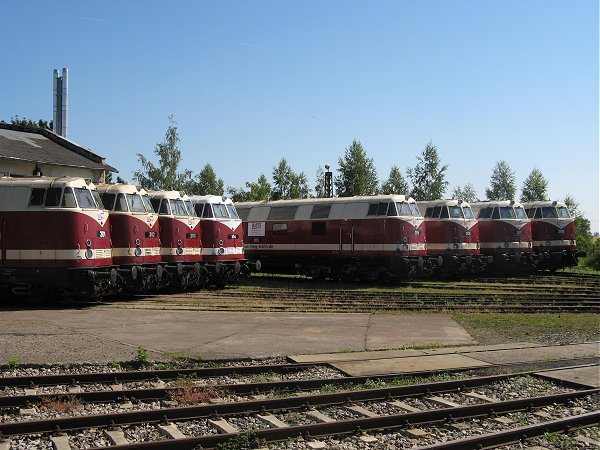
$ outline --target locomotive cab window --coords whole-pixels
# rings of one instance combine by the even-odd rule
[[[491,216],[492,208],[488,207],[484,208],[483,208],[479,211],[478,218],[479,219],[487,219],[491,218]]]
[[[379,204],[377,211],[377,215],[387,215],[387,212],[389,204],[387,202],[383,202]]]
[[[180,199],[175,199],[170,201],[171,208],[173,212],[173,215],[177,216],[184,217],[188,216],[188,214],[185,206],[183,201]]]
[[[97,190],[92,190],[91,193],[94,200],[98,209],[103,210],[105,210],[106,209]]]
[[[194,206],[195,211],[197,216],[200,217],[204,217],[202,216],[203,212],[204,204],[200,203],[196,203]]]
[[[469,207],[463,207],[463,213],[465,218],[468,219],[474,219],[474,215],[472,209]]]
[[[369,207],[367,215],[369,216],[373,216],[377,215],[378,205],[377,203],[371,203],[369,206]]]
[[[447,206],[443,206],[445,207],[442,207],[440,217],[441,218],[446,219],[444,218],[449,218],[449,215]]]
[[[558,214],[555,208],[553,207],[542,207],[542,212],[543,218],[558,218]]]
[[[239,217],[235,208],[234,205],[230,204],[227,204],[226,206],[229,213],[229,217],[232,219],[239,219]]]
[[[150,201],[154,210],[154,211],[158,212],[160,209],[160,199],[156,199],[154,198],[150,200]]]
[[[113,209],[116,196],[115,194],[114,194],[105,193],[101,195],[102,201],[105,206],[108,210],[112,210]]]
[[[387,214],[389,216],[395,216],[399,215],[397,213],[396,207],[394,202],[390,202]]]
[[[85,188],[75,188],[75,194],[80,207],[83,209],[97,209],[90,191]]]
[[[213,218],[212,204],[205,204],[202,217],[205,218]]]
[[[411,211],[409,206],[408,203],[404,202],[397,202],[396,205],[398,212],[399,216],[411,216]]]
[[[569,219],[571,218],[570,215],[569,211],[567,207],[561,206],[562,207],[557,207],[558,213],[559,218],[564,218]]]
[[[526,208],[527,217],[531,219],[532,218],[534,218],[535,212],[535,208],[528,208],[527,210]]]
[[[448,209],[450,217],[454,219],[463,219],[462,208],[458,206],[449,206]]]
[[[45,193],[45,189],[43,188],[32,188],[29,202],[29,206],[42,206]]]
[[[147,212],[152,213],[156,212],[155,211],[153,205],[150,200],[148,196],[149,195],[142,195],[142,200],[146,208]]]
[[[171,210],[170,208],[168,199],[163,199],[160,204],[159,210],[159,214],[164,215],[169,215],[171,214]]]
[[[431,215],[432,218],[439,218],[440,216],[442,207],[441,206],[437,206],[435,207],[434,207],[432,212]]]
[[[516,216],[516,218],[521,219],[527,219],[527,216],[523,207],[515,207],[514,210],[514,212]]]
[[[491,216],[492,219],[496,219],[496,220],[500,218],[500,215],[499,208],[495,207],[492,211]]]
[[[188,214],[191,216],[197,216],[197,215],[194,208],[192,203],[189,199],[184,202],[188,211]]]
[[[427,207],[425,211],[424,217],[427,218],[431,218],[432,216],[433,211],[433,207]]]
[[[124,212],[128,212],[127,203],[124,193],[119,193],[116,198],[116,201],[114,207],[114,211]]]
[[[272,226],[272,230],[274,235],[278,235],[287,233],[288,228],[288,224],[286,223],[274,223]]]
[[[146,212],[143,202],[140,196],[136,194],[126,194],[127,202],[129,206],[130,211],[135,212],[142,212],[142,213]]]
[[[59,207],[62,194],[62,188],[48,188],[46,192],[44,203],[46,207]]]
[[[72,188],[68,187],[64,188],[64,193],[62,201],[62,207],[70,208],[74,208],[78,206],[77,205],[74,194]]]
[[[416,202],[410,202],[409,205],[412,215],[416,217],[420,217],[421,215],[420,211]]]
[[[229,217],[226,206],[223,204],[214,204],[213,207],[215,218],[226,219],[230,218]]]

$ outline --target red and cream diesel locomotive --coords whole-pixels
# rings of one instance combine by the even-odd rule
[[[119,266],[119,272],[123,279],[125,289],[142,292],[162,288],[167,282],[163,263],[161,258],[158,216],[154,211],[147,193],[143,190],[138,190],[134,185],[119,183],[115,184],[99,184],[97,188],[105,208],[109,211],[114,264]]]
[[[244,253],[244,237],[241,220],[231,199],[214,195],[190,196],[189,199],[195,212],[200,219],[200,223],[202,238],[202,254],[204,263],[210,274],[210,283],[217,286],[222,286],[235,282],[242,276],[247,276],[249,272]]]
[[[426,227],[428,255],[437,273],[446,274],[457,274],[480,273],[487,262],[487,257],[480,256],[480,248],[479,225],[468,202],[454,199],[417,202],[418,206],[423,213]]]
[[[112,256],[109,214],[105,211],[95,186],[82,178],[60,177],[13,178],[3,177],[0,181],[0,291],[4,297],[19,295],[31,295],[39,298],[65,296],[95,298],[118,291],[120,287],[121,280],[113,261]]]
[[[174,277],[174,286],[182,288],[199,287],[205,285],[208,279],[208,274],[202,263],[202,251],[200,221],[193,210],[189,210],[191,204],[178,191],[156,191],[149,194],[152,207],[158,213],[161,260],[166,264],[166,268],[170,276]]]
[[[539,258],[533,252],[531,223],[521,203],[507,200],[474,203],[470,204],[478,220],[481,254],[491,257],[488,268],[497,271],[530,270],[536,267]]]
[[[579,254],[576,247],[576,234],[575,223],[565,203],[556,201],[539,201],[522,203],[531,222],[533,250],[539,257],[538,268],[543,269],[554,270],[565,267],[577,265]]]
[[[427,251],[424,220],[414,199],[400,195],[378,195],[380,196],[325,198],[239,203],[235,206],[243,222],[245,235],[244,250],[249,260],[259,264],[261,271],[279,273],[299,273],[319,278],[333,278],[394,279],[431,269],[426,255]]]

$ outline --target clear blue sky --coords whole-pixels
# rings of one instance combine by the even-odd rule
[[[152,158],[155,145],[163,140],[171,113],[177,122],[184,167],[197,172],[209,162],[227,185],[240,187],[264,173],[270,180],[273,166],[284,156],[296,172],[305,171],[313,187],[316,168],[329,162],[333,169],[354,138],[361,141],[383,180],[394,163],[405,172],[431,139],[447,169],[448,195],[455,186],[471,182],[482,199],[496,161],[504,158],[515,172],[518,189],[535,166],[549,179],[549,194],[554,200],[573,194],[595,231],[599,231],[599,13],[598,0],[511,0],[337,1],[317,0],[287,1],[26,1],[0,0],[0,36],[4,45],[0,75],[0,118],[8,122],[12,116],[52,119],[52,69],[69,68],[69,138],[103,156],[129,181],[138,165],[137,152]]]

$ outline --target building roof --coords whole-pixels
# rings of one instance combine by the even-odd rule
[[[65,138],[45,129],[28,128],[0,122],[0,159],[10,159],[45,164],[101,170],[113,172],[119,172],[115,168],[105,163],[105,159],[89,150]]]

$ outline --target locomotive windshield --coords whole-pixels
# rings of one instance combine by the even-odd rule
[[[156,212],[155,211],[148,195],[142,195],[142,200],[146,208],[147,212],[152,213]]]
[[[126,194],[127,200],[128,205],[131,212],[140,212],[145,213],[146,209],[143,202],[141,198],[138,194]]]
[[[449,214],[450,218],[457,219],[463,219],[463,215],[462,208],[458,206],[448,206]]]
[[[219,218],[228,219],[229,217],[226,206],[223,204],[212,204],[215,218]]]
[[[94,200],[98,208],[99,209],[104,210],[106,209],[100,196],[97,190],[92,190],[91,192]]]
[[[514,211],[513,207],[508,206],[506,207],[501,207],[497,208],[499,209],[500,218],[505,219],[515,219],[516,217],[515,211]]]
[[[91,193],[88,189],[84,188],[75,188],[74,190],[79,206],[83,209],[98,209],[95,203]]]
[[[524,209],[524,208],[519,206],[514,208],[515,209],[516,217],[519,219],[527,219],[527,215]]]
[[[172,208],[173,215],[178,216],[189,216],[183,200],[179,199],[173,199],[175,200],[170,200],[171,210]]]
[[[188,211],[190,216],[197,216],[196,212],[191,201],[192,200],[187,200],[185,201],[184,202],[186,207]]]
[[[230,218],[235,219],[239,219],[239,217],[235,208],[233,204],[228,204],[226,205],[229,213]]]
[[[398,215],[401,216],[411,216],[411,208],[410,208],[408,203],[404,202],[397,202],[396,205],[398,211]]]
[[[557,207],[558,212],[558,216],[561,218],[565,218],[569,219],[570,218],[570,214],[568,208],[564,206],[560,206],[562,207]]]
[[[474,219],[474,216],[471,208],[469,207],[463,207],[463,212],[465,219]]]
[[[414,202],[410,202],[409,205],[412,215],[416,217],[420,217],[421,215],[421,214],[416,203]]]

